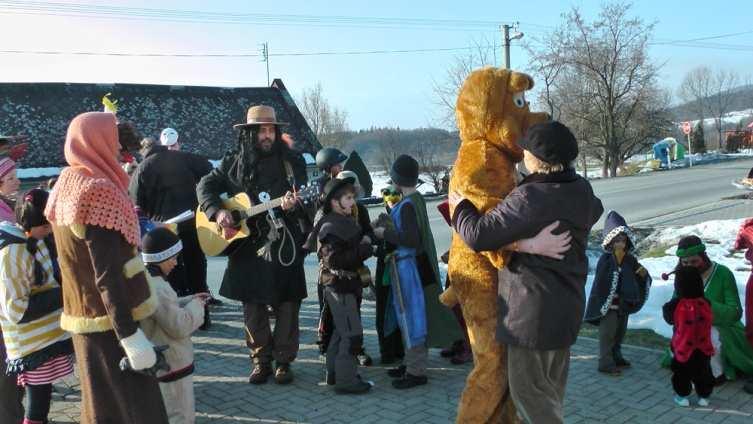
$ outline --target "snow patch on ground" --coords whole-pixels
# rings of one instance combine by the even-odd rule
[[[662,316],[662,305],[672,298],[674,280],[672,276],[669,281],[661,281],[661,274],[673,270],[677,263],[677,259],[674,254],[677,242],[681,237],[694,234],[702,238],[706,244],[709,257],[714,261],[726,266],[732,271],[735,277],[741,304],[744,304],[745,287],[752,266],[745,260],[743,252],[734,252],[732,249],[737,232],[744,220],[740,219],[711,221],[691,226],[665,228],[656,231],[646,239],[655,245],[669,246],[662,257],[639,259],[641,264],[648,270],[653,280],[649,298],[641,311],[630,316],[628,327],[634,329],[650,329],[665,337],[671,337],[672,331],[671,326],[665,323]],[[586,295],[590,293],[593,277],[593,272],[591,268],[586,289]],[[591,267],[595,265],[597,258],[591,257],[590,262]]]
[[[737,124],[742,121],[745,122],[753,118],[753,109],[744,109],[746,110],[734,111],[730,112],[724,115],[722,119],[723,124]],[[715,118],[708,118],[703,121],[704,126],[711,126],[715,124]],[[689,121],[694,129],[699,121],[700,120]],[[682,127],[682,123],[676,123],[677,127],[681,129]]]

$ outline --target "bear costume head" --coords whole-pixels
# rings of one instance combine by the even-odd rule
[[[461,141],[482,139],[507,153],[513,162],[521,162],[523,154],[517,142],[531,125],[548,120],[549,116],[545,113],[530,113],[529,104],[525,97],[525,92],[531,90],[534,85],[532,78],[525,74],[501,68],[485,67],[471,73],[462,85],[456,104],[456,117]]]

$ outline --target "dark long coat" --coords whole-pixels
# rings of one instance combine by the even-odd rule
[[[303,263],[304,255],[301,248],[304,241],[304,232],[308,227],[306,214],[302,205],[293,210],[285,212],[277,209],[275,214],[282,216],[289,233],[282,231],[277,241],[272,244],[272,257],[270,262],[257,254],[258,245],[240,242],[230,255],[220,290],[222,296],[247,303],[276,304],[291,301],[299,301],[307,296]],[[274,199],[297,187],[306,184],[307,178],[305,162],[301,154],[286,147],[283,143],[277,142],[273,151],[267,154],[256,152],[245,154],[241,151],[234,151],[224,157],[219,167],[201,179],[197,187],[197,194],[200,207],[212,218],[221,208],[220,194],[225,193],[230,197],[241,192],[247,193],[252,200],[257,201],[259,193],[266,192]],[[289,181],[284,162],[291,166],[293,181]],[[282,263],[292,261],[290,265]]]

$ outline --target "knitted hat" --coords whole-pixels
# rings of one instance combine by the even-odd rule
[[[182,249],[182,243],[178,236],[167,228],[162,227],[149,231],[142,240],[142,258],[145,263],[159,263],[165,261],[178,254]]]
[[[578,157],[578,144],[574,136],[568,127],[561,123],[556,121],[552,121],[533,125],[526,133],[523,138],[519,143],[520,147],[528,151],[539,159],[549,164],[561,164],[568,165]]]
[[[4,158],[0,158],[0,179],[4,178],[7,175],[16,168],[16,162],[11,159],[12,158],[6,157],[2,157]]]
[[[676,252],[677,258],[685,258],[702,254],[706,251],[705,245],[699,237],[694,235],[690,235],[682,238],[678,243],[678,247]]]
[[[702,276],[697,268],[689,266],[677,268],[675,275],[674,285],[676,293],[679,299],[686,298],[696,298],[704,296],[704,285]]]
[[[623,217],[618,213],[614,211],[610,211],[606,218],[603,233],[603,239],[602,246],[605,250],[609,245],[618,235],[623,234],[628,238],[628,245],[627,249],[631,250],[635,244],[633,234]]]
[[[414,187],[423,182],[418,178],[419,174],[419,164],[414,158],[408,155],[401,155],[394,162],[390,170],[391,184],[393,184],[404,187]]]

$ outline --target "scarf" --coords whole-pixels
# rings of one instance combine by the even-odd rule
[[[90,112],[76,116],[69,125],[64,149],[66,161],[70,166],[64,169],[50,195],[45,212],[49,221],[56,225],[68,226],[73,224],[94,225],[120,232],[129,244],[136,246],[140,243],[138,218],[127,192],[129,178],[120,166],[117,159],[120,148],[115,117],[113,114],[104,112]]]

